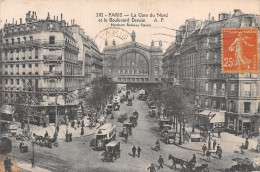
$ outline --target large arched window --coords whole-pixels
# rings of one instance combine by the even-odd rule
[[[122,56],[122,57],[118,59],[116,64],[117,66],[118,71],[118,75],[123,75],[127,74],[132,75],[148,75],[149,67],[148,68],[148,63],[146,59],[143,55],[139,53],[131,52],[132,53],[127,53]]]

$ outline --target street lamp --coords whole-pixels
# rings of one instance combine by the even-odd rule
[[[32,168],[35,168],[35,157],[34,146],[35,142],[33,141],[31,142],[32,146],[32,150],[33,148],[32,153],[32,159],[31,160],[32,164]]]

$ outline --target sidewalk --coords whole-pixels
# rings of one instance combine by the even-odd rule
[[[220,144],[224,152],[230,152],[239,151],[240,153],[240,147],[242,144],[243,142],[245,145],[245,140],[247,139],[240,137],[242,136],[237,136],[233,134],[231,134],[227,132],[222,132],[221,134],[221,138],[216,137],[219,135],[216,133],[211,133],[211,148],[213,144],[213,140],[216,140],[217,144]],[[208,146],[208,138],[206,142],[190,142],[184,141],[186,142],[181,145],[178,146],[188,149],[192,149],[198,151],[202,151],[202,148],[203,144],[207,144],[205,145]],[[249,143],[249,147],[248,150],[253,149],[255,149],[257,144],[257,137],[252,138],[254,139],[248,139]],[[192,129],[193,128],[188,127],[184,129],[189,133],[191,133]],[[199,129],[195,129],[195,133],[199,133]]]
[[[45,128],[41,127],[43,126],[30,125],[30,132],[35,134],[38,135],[44,136],[46,132],[47,131],[50,137],[54,137],[53,136],[55,132],[55,124],[51,124]],[[84,117],[84,126],[85,124],[84,131],[84,135],[82,136],[86,136],[90,135],[95,134],[96,130],[99,126],[99,123],[96,124],[96,127],[91,128],[91,129],[88,127],[90,124],[89,118],[88,120],[87,117]],[[68,129],[68,133],[72,133],[72,137],[75,138],[80,137],[81,129],[81,125],[79,128],[77,124],[75,124],[76,129],[71,127],[70,123],[69,122]],[[66,129],[67,131],[67,125],[60,125],[59,128],[58,139],[65,139]],[[21,131],[20,127],[18,130],[19,133],[19,129]]]

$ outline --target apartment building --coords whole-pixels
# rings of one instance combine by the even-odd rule
[[[46,19],[41,20],[37,19],[37,13],[29,11],[26,15],[26,17],[24,24],[21,17],[19,23],[15,22],[10,23],[6,22],[3,29],[2,48],[3,46],[2,57],[2,70],[3,76],[1,79],[3,84],[2,89],[3,94],[2,98],[7,104],[9,97],[14,95],[19,96],[19,94],[28,91],[24,83],[32,83],[34,93],[42,97],[42,100],[39,105],[42,116],[31,117],[32,120],[41,123],[45,120],[46,121],[54,122],[55,118],[54,106],[56,106],[56,102],[60,106],[70,106],[77,105],[78,101],[77,97],[85,87],[84,82],[84,78],[82,74],[83,68],[83,62],[78,59],[79,49],[75,39],[65,20],[60,15],[60,21],[56,15],[52,20],[49,13]]]

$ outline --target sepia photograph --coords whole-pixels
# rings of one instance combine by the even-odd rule
[[[260,171],[260,63],[259,59],[260,19],[260,0],[44,0],[0,0],[0,172],[175,172],[243,172]]]

